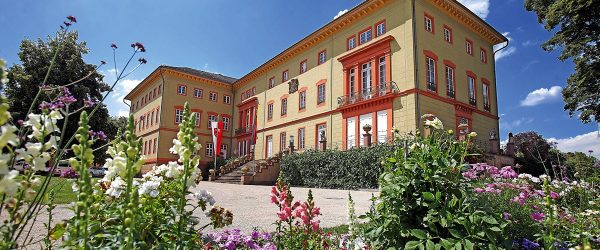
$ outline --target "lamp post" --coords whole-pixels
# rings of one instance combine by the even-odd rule
[[[289,145],[290,151],[290,153],[293,153],[294,149],[294,136],[292,135],[290,135]]]

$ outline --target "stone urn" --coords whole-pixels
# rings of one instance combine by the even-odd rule
[[[366,124],[363,126],[363,130],[366,134],[370,134],[368,133],[370,132],[372,128],[370,124]]]

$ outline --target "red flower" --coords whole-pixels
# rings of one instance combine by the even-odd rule
[[[69,15],[68,17],[67,15],[67,19],[72,23],[76,23],[77,21],[75,17],[71,15]]]
[[[116,49],[118,48],[116,44],[114,43],[112,43],[111,46],[111,48]]]

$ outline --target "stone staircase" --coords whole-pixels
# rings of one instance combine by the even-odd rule
[[[220,183],[237,184],[243,184],[242,181],[242,177],[244,173],[241,169],[245,166],[247,166],[249,170],[245,174],[252,175],[256,172],[252,171],[255,169],[255,164],[251,161],[249,162],[244,164],[240,166],[228,173],[222,175],[217,178],[214,182]]]
[[[209,181],[213,181],[219,183],[250,185],[272,185],[276,180],[279,174],[279,162],[283,154],[280,153],[265,160],[258,160],[254,161],[252,155],[241,157],[229,162],[220,168],[219,171],[209,170]]]

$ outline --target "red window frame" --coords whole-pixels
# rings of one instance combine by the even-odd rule
[[[357,47],[357,44],[356,35],[354,34],[346,38],[346,47],[347,51],[348,51]],[[350,48],[349,40],[354,39],[354,47]]]
[[[466,71],[467,79],[467,90],[468,104],[476,107],[477,105],[478,100],[477,95],[477,75],[473,72],[469,70]],[[473,104],[470,103],[470,98],[468,77],[470,77],[472,78],[474,82],[473,87],[473,94],[475,103]]]
[[[198,113],[198,119],[197,124],[199,124],[195,127],[200,128],[201,126],[202,110],[198,109],[192,109],[191,111],[192,115],[194,113]]]
[[[433,52],[428,50],[424,50],[423,52],[425,56],[425,71],[424,69],[425,75],[425,81],[426,85],[425,88],[429,91],[434,92],[438,95],[439,87],[438,66],[438,56]],[[435,63],[434,66],[435,70],[434,71],[434,78],[436,87],[435,91],[429,89],[427,85],[428,84],[427,79],[428,79],[427,72],[427,65],[428,61],[427,58],[429,58],[433,59]]]
[[[467,38],[465,40],[465,52],[470,55],[472,56],[474,55],[473,50],[474,50],[474,46],[473,41]],[[467,49],[467,44],[469,44],[471,49],[470,53]]]
[[[182,113],[184,109],[184,107],[182,106],[174,106],[174,119],[173,121],[176,126],[180,124],[181,123],[177,123],[177,110],[181,110]],[[183,116],[182,119],[181,121],[183,121]]]
[[[453,30],[450,26],[446,25],[443,26],[444,31],[443,29],[444,41],[445,41],[450,44],[453,45]],[[450,39],[449,41],[445,40],[445,30],[448,30],[449,32],[449,39]]]
[[[362,30],[358,33],[358,37],[357,35],[359,45],[361,45],[367,43],[373,39],[373,35],[372,28],[370,25],[369,27]],[[364,33],[368,31],[371,31],[371,38],[367,39],[366,41],[362,42],[360,37],[362,36],[360,35]]]
[[[216,92],[210,91],[209,94],[209,101],[216,102],[218,102],[218,93]],[[212,99],[210,98],[212,94],[215,94],[215,98],[214,100],[210,100]]]
[[[320,107],[325,105],[327,100],[326,94],[327,96],[326,80],[324,79],[319,81],[316,84],[317,88],[317,92],[316,99],[317,107]],[[319,102],[319,88],[322,86],[324,86],[324,97],[322,102]]]
[[[480,48],[480,60],[485,64],[487,64],[488,60],[488,56],[487,51],[485,48],[481,47]],[[481,55],[482,51],[483,53],[483,58]]]
[[[327,124],[326,122],[322,122],[315,125],[315,141],[316,149],[319,149],[319,126],[324,125],[325,127],[326,135],[327,137]]]
[[[229,131],[231,129],[233,118],[232,120],[232,116],[225,114],[221,114],[221,122],[222,120],[224,124],[225,124],[223,120],[224,118],[228,118],[229,120],[228,126],[225,130],[225,126],[224,129],[225,131]]]
[[[319,50],[317,57],[317,61],[318,65],[324,64],[327,60],[327,50],[325,49],[320,51]],[[323,52],[324,54],[324,61],[322,62],[320,61],[321,55]]]
[[[305,73],[308,69],[307,59],[305,59],[301,61],[299,65],[299,74]],[[303,71],[302,66],[303,63],[307,64],[306,65],[306,70]]]
[[[232,99],[231,95],[228,95],[224,94],[223,97],[224,98],[223,101],[224,104],[231,105],[232,103]],[[228,97],[229,97],[229,103],[225,102],[225,98]]]
[[[187,85],[183,84],[178,84],[177,86],[176,93],[179,95],[186,96],[187,94]],[[184,93],[179,93],[179,89],[182,85],[185,89]]]
[[[387,31],[386,20],[384,19],[380,21],[376,23],[375,22],[374,29],[375,33],[375,37],[378,37],[384,35]],[[376,34],[378,33],[378,29],[377,27],[381,24],[383,24],[384,30],[383,28],[383,33],[381,34]]]
[[[275,78],[274,76],[270,78],[269,77],[268,84],[268,89],[270,89],[274,87],[275,85]]]
[[[453,99],[456,99],[456,91],[457,93],[456,84],[456,64],[449,60],[444,60],[443,62],[445,66],[444,68],[444,76],[446,88],[446,96]],[[445,67],[448,67],[453,69],[453,77],[452,75],[453,85],[454,97],[451,97],[448,95],[447,80],[446,68]]]
[[[306,93],[307,87],[302,87],[298,92],[298,102],[299,112],[303,112],[306,111],[307,100],[307,96]],[[301,104],[301,99],[300,97],[303,92],[304,96],[304,107],[301,107],[300,102]]]
[[[203,89],[198,88],[194,88],[194,90],[193,97],[195,98],[202,99],[203,97]],[[197,90],[201,91],[200,96],[196,97],[198,96],[195,95],[196,91]]]
[[[426,12],[425,11],[423,22],[424,20],[423,26],[424,24],[424,29],[428,32],[435,34],[435,20],[433,16]],[[427,30],[427,23],[426,19],[430,19],[431,23],[431,30]]]
[[[208,122],[210,121],[214,121],[210,119],[210,116],[213,115],[215,116],[216,121],[218,121],[219,114],[215,112],[207,112],[207,127],[210,131],[211,128]]]
[[[299,127],[297,133],[297,141],[298,145],[297,147],[299,150],[304,149],[305,149],[306,145],[306,131],[305,127]],[[303,137],[300,137],[300,130],[304,130]],[[304,146],[303,144],[301,148],[300,140],[301,142],[301,138],[302,138],[304,142]]]

